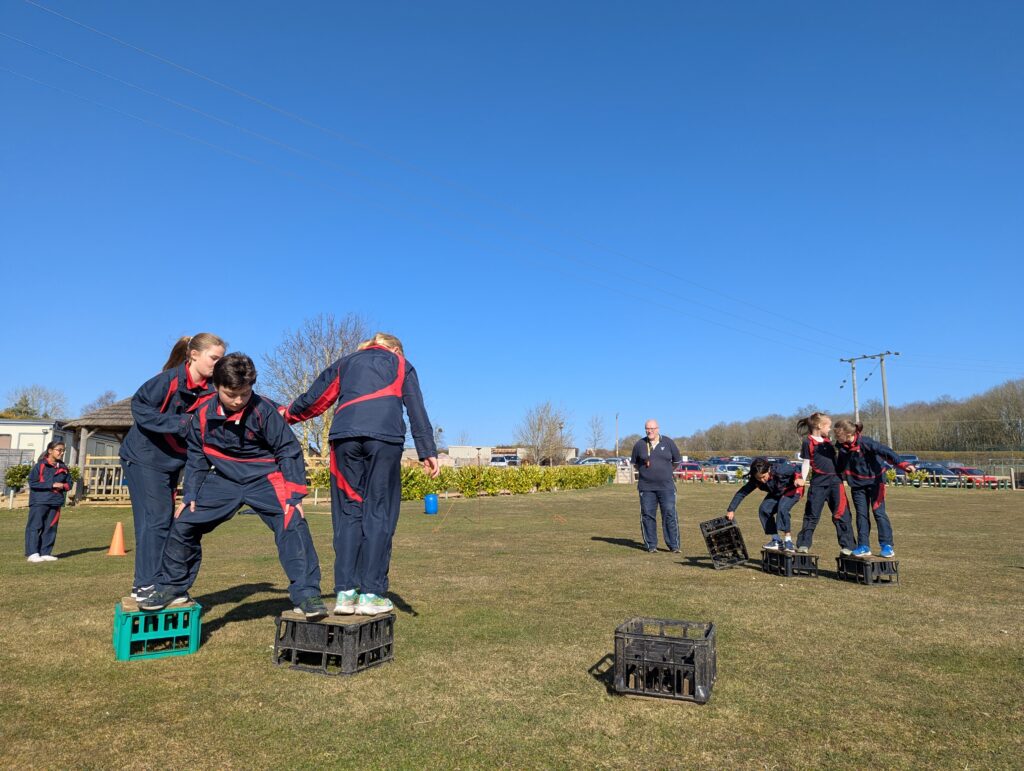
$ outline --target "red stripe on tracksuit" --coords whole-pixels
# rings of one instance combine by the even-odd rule
[[[883,483],[879,485],[879,490],[878,495],[872,506],[873,510],[877,511],[883,504],[885,500],[886,496],[886,485]]]
[[[335,479],[338,487],[349,499],[358,502],[363,502],[363,498],[349,483],[342,475],[339,470],[337,464],[336,456],[333,445],[330,452],[330,470],[332,475]]]
[[[390,385],[371,393],[353,399],[338,406],[336,412],[354,404],[374,399],[391,396],[402,398],[402,389],[404,384],[405,374],[405,358],[398,353],[394,353],[398,361],[397,374],[395,379]]]
[[[61,512],[61,509],[58,508],[55,515],[53,519],[49,524],[51,528],[55,526],[59,520]]]
[[[323,393],[316,400],[310,407],[298,414],[293,415],[287,410],[282,414],[290,425],[291,424],[305,421],[318,416],[328,409],[337,399],[340,393],[340,373]]]

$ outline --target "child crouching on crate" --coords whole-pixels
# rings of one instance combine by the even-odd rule
[[[752,461],[748,482],[738,490],[729,504],[726,516],[732,522],[735,512],[745,497],[757,489],[767,493],[758,510],[758,515],[764,531],[772,540],[762,548],[769,550],[795,552],[790,523],[790,511],[802,494],[802,487],[796,483],[800,478],[799,468],[785,462],[771,463],[766,458],[758,457]]]
[[[834,431],[838,444],[838,470],[849,485],[856,515],[857,535],[857,545],[852,556],[862,557],[871,556],[870,542],[871,518],[872,512],[877,523],[880,554],[883,558],[895,557],[892,528],[885,507],[885,475],[880,459],[912,473],[916,467],[900,459],[891,448],[861,434],[863,425],[847,420],[838,420],[835,424]]]
[[[281,563],[289,579],[289,595],[296,611],[308,618],[321,618],[328,614],[320,595],[320,565],[300,502],[306,494],[305,467],[300,444],[272,402],[252,392],[257,373],[250,357],[236,352],[219,359],[212,372],[216,392],[198,401],[192,410],[196,413],[187,435],[187,457],[182,503],[176,510],[164,550],[159,583],[152,594],[139,600],[142,610],[155,610],[189,601],[188,590],[193,584],[201,566],[201,537],[234,516],[242,504],[248,504],[274,532]]]

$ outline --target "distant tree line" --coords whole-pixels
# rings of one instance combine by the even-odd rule
[[[958,401],[946,396],[930,402],[915,402],[890,409],[894,450],[916,452],[941,451],[961,452],[978,451],[1020,451],[1024,446],[1024,378],[1007,382],[978,395]],[[788,416],[774,414],[746,421],[722,422],[687,437],[673,437],[683,453],[695,455],[734,451],[771,452],[794,451],[799,447],[800,437],[796,430],[796,420],[818,410],[814,405],[809,405]],[[873,400],[861,406],[860,417],[866,435],[886,441],[885,417],[881,401]],[[852,410],[844,413],[832,412],[833,419],[853,418]],[[624,444],[635,440],[633,436],[624,437]]]

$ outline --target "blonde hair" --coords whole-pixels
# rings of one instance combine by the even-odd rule
[[[809,435],[819,429],[824,420],[829,419],[828,414],[821,412],[815,412],[810,415],[799,420],[797,424],[797,430],[801,433]]]
[[[167,361],[163,367],[164,371],[174,368],[189,360],[191,351],[203,351],[214,346],[220,346],[226,349],[228,345],[221,338],[211,333],[202,332],[190,337],[181,337],[172,348]]]
[[[855,435],[861,433],[863,430],[863,425],[846,419],[840,419],[834,423],[833,428],[836,432],[840,432],[845,435]]]
[[[393,335],[382,332],[377,332],[372,338],[361,343],[357,347],[358,350],[363,350],[372,346],[380,346],[388,349],[400,355],[404,356],[404,351],[401,341]]]

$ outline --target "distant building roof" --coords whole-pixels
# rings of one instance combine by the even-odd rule
[[[88,413],[64,424],[64,428],[83,428],[92,430],[103,430],[118,433],[126,433],[133,423],[133,418],[131,412],[131,396],[113,404]]]

